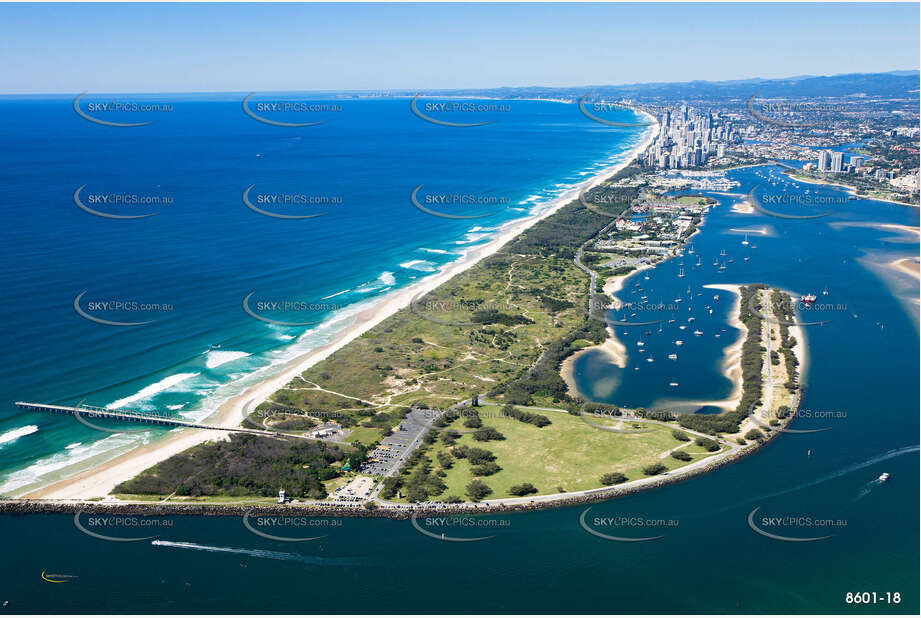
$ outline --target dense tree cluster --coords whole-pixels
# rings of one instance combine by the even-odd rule
[[[517,496],[523,496],[538,493],[538,489],[534,485],[530,483],[524,483],[512,486],[509,490],[509,494]]]
[[[780,352],[783,356],[788,378],[785,387],[792,392],[798,387],[798,368],[799,362],[793,350],[796,344],[796,339],[789,334],[789,326],[786,322],[795,322],[795,316],[792,301],[789,295],[775,289],[772,293],[772,303],[774,314],[778,319],[781,342]]]
[[[543,427],[552,424],[550,419],[546,416],[527,411],[521,410],[511,405],[506,404],[502,409],[503,415],[520,421],[534,425],[538,427]]]
[[[611,473],[607,473],[601,476],[600,480],[603,486],[608,486],[618,484],[628,481],[628,477],[622,473],[618,472],[613,472]]]
[[[327,494],[322,482],[339,475],[339,468],[334,463],[353,457],[358,463],[365,453],[354,452],[347,454],[338,446],[320,442],[304,440],[281,440],[246,434],[234,434],[229,441],[217,441],[200,445],[173,456],[149,469],[133,479],[122,483],[115,488],[115,493],[148,494],[169,494],[173,492],[183,496],[250,495],[273,496],[283,487],[290,496],[323,499]]]
[[[503,440],[506,438],[502,433],[495,429],[490,427],[485,427],[476,430],[473,434],[473,439],[482,442],[498,440]]]
[[[478,479],[473,479],[466,487],[466,494],[474,501],[479,501],[492,493],[492,489],[482,481]]]

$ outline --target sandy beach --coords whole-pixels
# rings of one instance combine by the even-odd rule
[[[731,208],[731,212],[742,214],[751,214],[754,212],[754,208],[752,204],[747,199],[745,201],[734,203]]]
[[[472,249],[461,258],[436,273],[381,299],[355,317],[353,323],[337,335],[334,341],[297,357],[285,365],[273,376],[224,402],[216,412],[202,421],[217,426],[237,426],[243,421],[245,404],[258,405],[297,376],[409,304],[416,295],[428,293],[498,250],[522,232],[576,199],[583,190],[593,188],[628,165],[649,145],[658,128],[656,119],[644,113],[652,124],[646,129],[642,139],[624,158],[622,162],[605,168],[592,177],[565,192],[536,214],[504,224],[490,242]],[[164,438],[116,457],[100,465],[19,497],[32,498],[80,500],[107,496],[118,483],[131,479],[155,464],[203,442],[216,439],[227,439],[227,433],[216,431],[185,429],[172,432]]]
[[[587,347],[566,358],[560,366],[560,375],[566,383],[571,396],[577,396],[588,397],[579,391],[575,378],[574,371],[577,360],[583,355],[591,351],[599,351],[606,355],[611,363],[621,368],[626,367],[626,348],[616,337],[612,329],[607,327],[608,337],[602,344]]]
[[[890,263],[890,267],[898,271],[908,275],[916,279],[921,279],[921,265],[918,258],[913,257],[911,258],[903,258],[895,260]]]

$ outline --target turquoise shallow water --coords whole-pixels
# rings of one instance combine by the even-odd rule
[[[105,525],[82,516],[82,526],[123,538],[154,535],[166,543],[105,541],[80,532],[69,515],[0,516],[5,551],[0,588],[11,612],[263,613],[583,612],[588,613],[918,613],[918,357],[917,283],[884,266],[894,258],[918,254],[917,238],[860,224],[874,221],[918,226],[918,210],[879,202],[847,201],[830,217],[806,222],[732,213],[722,197],[693,243],[705,266],[691,267],[685,255],[686,278],[677,279],[673,262],[649,271],[647,285],[668,302],[692,287],[693,314],[701,314],[696,294],[702,284],[764,282],[800,293],[829,291],[829,298],[847,309],[829,311],[827,325],[808,327],[809,359],[803,408],[817,413],[794,421],[792,429],[831,428],[820,433],[783,435],[754,456],[694,480],[593,506],[586,520],[593,530],[625,537],[662,536],[647,542],[616,542],[593,536],[579,525],[580,507],[495,517],[505,522],[490,540],[465,543],[444,542],[422,535],[406,521],[348,520],[322,530],[322,540],[297,543],[274,541],[250,533],[239,518],[167,517],[169,525],[141,527],[130,521]],[[665,367],[669,335],[645,342],[656,361],[626,375],[589,356],[578,369],[583,389],[614,382],[604,399],[634,405],[654,405],[665,396],[691,399],[723,397],[730,389],[718,370],[725,336],[689,341],[676,364]],[[76,361],[52,374],[36,374],[40,358],[22,354],[6,388],[19,392],[30,385],[37,397],[78,397]],[[62,446],[48,437],[56,421],[14,418],[10,429],[40,421],[40,430],[11,443],[17,449]],[[8,348],[48,351],[65,344],[30,337],[23,318],[7,331]],[[114,385],[102,402],[138,392],[137,383],[117,389],[127,368],[97,368],[99,383]],[[847,605],[847,592],[901,593],[899,605]],[[754,533],[746,518],[758,507],[754,522],[769,531],[793,537],[832,536],[815,542],[782,542]],[[774,525],[761,518],[794,516],[834,520],[836,526]],[[72,346],[93,342],[112,355],[121,343],[77,329]],[[698,328],[708,334],[727,326],[728,296],[721,292],[721,309]],[[765,180],[768,168],[732,172],[744,192]],[[610,516],[672,521],[674,526],[605,525]],[[745,262],[740,229],[766,228],[768,235],[748,236],[756,245]],[[420,522],[437,533],[471,536],[470,528]],[[736,260],[719,276],[711,263],[724,247]],[[66,315],[71,297],[64,296],[37,313],[60,311],[49,323]],[[292,524],[266,529],[292,537],[316,535]],[[67,583],[51,584],[40,579],[41,572],[80,576]],[[25,259],[13,276],[28,291]],[[665,384],[674,374],[681,386],[672,393]],[[163,352],[163,367],[183,358]],[[35,265],[45,265],[38,249],[28,257]],[[883,471],[892,474],[888,484],[873,483]],[[384,270],[376,261],[363,282]],[[173,258],[166,243],[162,248],[165,264]],[[355,284],[328,287],[330,294]],[[789,191],[805,191],[807,186],[791,185]],[[84,264],[80,272],[99,274]]]

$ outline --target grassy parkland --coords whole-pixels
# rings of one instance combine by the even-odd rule
[[[723,451],[725,447],[714,441],[701,446],[690,436],[664,424],[638,423],[615,418],[587,417],[562,411],[530,411],[526,408],[514,408],[546,418],[550,422],[541,426],[506,414],[501,406],[489,405],[466,409],[450,423],[429,433],[425,442],[398,476],[386,483],[382,497],[397,501],[445,501],[450,502],[574,492],[645,478],[676,469]],[[683,453],[685,457],[672,457],[675,452]]]

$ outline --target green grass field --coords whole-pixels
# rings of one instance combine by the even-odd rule
[[[492,475],[479,478],[493,490],[488,499],[510,497],[509,488],[520,483],[530,483],[538,489],[538,495],[556,493],[561,490],[569,492],[602,487],[600,477],[607,472],[621,472],[631,480],[646,478],[641,469],[649,464],[659,462],[673,470],[712,454],[693,444],[676,440],[672,435],[672,428],[643,424],[642,428],[657,427],[654,431],[630,434],[605,431],[591,426],[580,417],[560,412],[538,412],[551,419],[552,424],[541,428],[501,415],[498,406],[483,406],[479,408],[484,427],[493,427],[505,436],[506,440],[482,442],[476,441],[471,434],[462,434],[456,444],[487,449],[497,456],[496,463],[503,469]],[[453,465],[442,480],[448,487],[440,497],[455,495],[466,499],[465,487],[474,477],[468,460],[453,458]],[[439,468],[437,452],[451,450],[439,440],[427,447],[425,454],[433,460],[433,468]],[[666,453],[679,446],[694,457],[689,463],[677,460]],[[631,425],[621,426],[621,421],[593,418],[593,423],[631,430]],[[463,430],[462,420],[458,419],[449,427]]]

